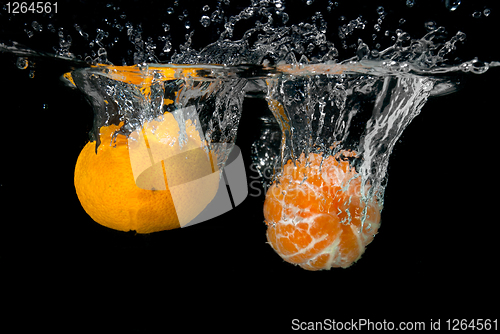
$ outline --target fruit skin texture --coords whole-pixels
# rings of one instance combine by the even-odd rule
[[[284,166],[282,176],[268,188],[264,205],[264,214],[268,228],[267,233],[268,242],[272,247],[285,261],[313,271],[338,267],[347,268],[359,259],[379,228],[381,207],[374,198],[366,203],[361,200],[361,178],[347,160],[338,159],[340,154],[323,158],[322,154],[310,153],[307,159],[303,153],[294,164],[290,161]],[[342,151],[343,156],[355,156],[354,152]],[[366,213],[366,219],[362,225],[363,214]]]
[[[128,141],[124,135],[118,135],[112,140],[112,134],[120,127],[112,125],[108,127],[102,127],[100,133],[101,141],[96,154],[94,141],[87,143],[80,153],[75,167],[74,182],[77,195],[83,208],[92,219],[103,226],[122,231],[134,230],[138,233],[148,233],[172,229],[181,227],[176,209],[184,214],[189,213],[192,218],[196,217],[214,197],[218,188],[218,178],[201,178],[197,175],[199,182],[194,193],[193,187],[186,186],[177,191],[178,195],[175,205],[170,191],[167,184],[166,190],[157,190],[143,189],[137,186],[133,173],[130,159]],[[182,165],[165,166],[169,160],[163,161],[146,170],[140,177],[143,184],[160,175],[162,182],[167,179],[165,170],[171,175],[176,175],[177,184],[193,180],[192,175],[200,172],[199,166],[207,166],[207,156],[202,149],[195,149],[182,156],[190,163]],[[189,132],[190,127],[186,127],[188,131],[188,145],[199,148],[200,139]],[[153,136],[149,136],[149,148],[159,144]],[[149,157],[145,157],[144,163],[150,163]],[[203,194],[201,199],[199,188],[203,189]]]

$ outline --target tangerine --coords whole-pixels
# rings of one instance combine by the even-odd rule
[[[355,152],[345,150],[327,157],[322,154],[310,153],[306,159],[304,152],[294,163],[289,159],[278,179],[268,188],[264,205],[264,214],[267,227],[267,240],[272,247],[285,261],[313,271],[338,267],[347,268],[359,259],[364,252],[366,246],[371,242],[379,227],[381,206],[376,199],[363,200],[361,192],[361,178],[346,158],[356,156]],[[365,190],[370,189],[367,183]],[[340,155],[346,157],[341,159]]]
[[[185,128],[186,136],[184,146],[180,150],[180,130],[177,122],[170,113],[166,113],[161,120],[155,120],[145,124],[140,132],[134,132],[128,137],[115,132],[124,124],[105,126],[100,129],[101,143],[96,150],[96,142],[88,142],[80,153],[75,167],[74,182],[77,195],[83,208],[93,220],[102,225],[114,229],[124,231],[134,230],[138,233],[148,233],[181,227],[194,218],[207,206],[217,193],[220,178],[214,167],[214,159],[211,152],[207,155],[199,134],[190,119],[186,121]],[[143,138],[142,142],[148,149],[141,150],[139,137]]]

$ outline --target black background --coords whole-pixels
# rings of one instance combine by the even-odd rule
[[[494,304],[498,299],[498,178],[496,174],[498,69],[493,69],[482,75],[463,75],[462,89],[457,93],[429,100],[420,114],[406,130],[391,155],[381,230],[359,262],[349,268],[318,272],[309,272],[283,262],[266,243],[262,209],[264,197],[250,196],[237,208],[217,218],[188,228],[143,235],[114,231],[94,223],[80,205],[73,186],[73,171],[78,154],[87,141],[92,119],[92,110],[79,92],[64,86],[59,76],[71,68],[71,64],[48,59],[36,59],[35,78],[28,78],[28,70],[17,70],[13,54],[0,54],[2,66],[1,117],[3,155],[0,178],[2,217],[0,264],[6,293],[14,294],[10,308],[14,315],[28,314],[42,328],[64,327],[71,322],[71,328],[91,327],[102,320],[100,328],[134,330],[147,333],[151,325],[165,332],[180,325],[184,330],[234,327],[267,330],[289,330],[294,318],[304,321],[320,321],[326,318],[344,320],[363,318],[374,320],[409,321],[455,318],[489,318],[498,316]],[[258,136],[258,116],[268,112],[265,100],[246,98],[236,144],[242,149],[249,182],[257,175],[250,168],[250,145]],[[471,42],[483,48],[462,46],[466,53],[475,52],[486,60],[498,59],[495,44],[499,31],[484,17],[483,25],[470,31],[483,38]],[[471,3],[463,0],[462,17],[469,17]],[[498,22],[498,13],[492,12],[490,19]],[[4,36],[13,37],[4,27]],[[435,1],[436,9],[445,4]]]

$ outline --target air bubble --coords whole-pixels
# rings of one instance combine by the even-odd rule
[[[174,13],[174,9],[172,7],[168,7],[166,11],[167,11],[167,14],[173,14]]]
[[[407,6],[411,8],[412,7],[415,5],[415,0],[407,0],[406,3]]]
[[[205,5],[202,10],[205,12],[209,11],[210,10],[210,6],[209,5]]]
[[[475,11],[472,15],[473,18],[480,18],[482,14],[481,13],[480,11]]]
[[[377,13],[380,15],[385,15],[385,11],[384,7],[380,6],[377,8]]]
[[[28,59],[29,58],[23,57],[18,57],[16,63],[16,67],[23,70],[27,68],[29,64]]]
[[[190,22],[188,21],[186,21],[184,25],[186,29],[190,29],[191,27]]]
[[[491,10],[487,8],[485,9],[484,9],[483,13],[485,17],[487,17],[491,14]]]
[[[163,23],[162,26],[165,32],[168,32],[170,29],[170,25],[166,23]]]
[[[200,22],[202,26],[206,28],[207,27],[209,26],[211,22],[209,17],[205,15],[201,17]]]
[[[461,0],[445,0],[445,7],[450,11],[454,11],[460,6],[461,2]]]
[[[489,68],[489,65],[486,63],[480,61],[476,58],[470,62],[470,66],[469,68],[472,73],[477,74],[482,74],[486,72]]]

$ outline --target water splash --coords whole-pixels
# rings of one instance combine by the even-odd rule
[[[456,51],[471,39],[466,27],[449,32],[435,17],[422,19],[417,30],[407,29],[422,1],[410,0],[400,2],[409,15],[397,14],[387,5],[373,4],[363,13],[345,11],[345,1],[303,1],[297,12],[289,10],[297,4],[279,0],[253,0],[246,6],[230,6],[230,0],[201,5],[198,9],[186,8],[178,1],[164,5],[163,10],[148,11],[149,20],[144,20],[144,13],[129,12],[111,3],[103,4],[105,12],[103,20],[97,24],[86,24],[87,17],[68,24],[57,23],[54,17],[39,17],[18,29],[25,32],[24,46],[16,41],[9,40],[0,42],[0,51],[16,54],[16,66],[21,69],[28,68],[32,58],[49,58],[69,62],[76,68],[66,80],[85,94],[95,111],[94,126],[90,138],[99,141],[98,130],[103,126],[124,123],[117,133],[127,135],[166,112],[195,105],[205,137],[209,143],[230,143],[235,141],[241,113],[241,105],[245,95],[266,98],[273,117],[264,117],[259,139],[252,147],[253,160],[262,176],[267,177],[264,168],[272,166],[277,178],[280,174],[280,168],[289,160],[295,161],[302,153],[321,152],[330,157],[350,149],[358,154],[346,158],[362,180],[362,199],[367,204],[374,196],[382,206],[387,179],[387,168],[390,155],[402,132],[419,113],[429,97],[447,94],[457,89],[457,75],[480,74],[500,65],[498,61],[459,56]],[[495,12],[488,8],[476,9],[463,15],[476,22],[493,19]],[[451,15],[458,15],[465,10],[460,1],[447,1],[438,6]],[[220,168],[231,150],[216,151]],[[39,47],[30,46],[41,40],[51,40]],[[126,81],[130,76],[138,78],[138,82]]]
[[[97,141],[96,149],[101,144],[99,140],[99,130],[104,126],[123,124],[114,136],[120,134],[128,136],[145,124],[169,112],[194,106],[198,112],[197,117],[200,121],[203,133],[209,144],[214,143],[234,143],[241,113],[241,107],[243,100],[242,92],[246,83],[244,79],[227,72],[226,68],[219,66],[204,67],[194,66],[159,65],[155,66],[143,65],[127,67],[103,66],[79,69],[67,76],[67,80],[83,92],[92,106],[94,113],[94,123],[90,138]],[[217,152],[224,162],[231,150],[224,152]],[[182,120],[178,124],[185,124]]]

